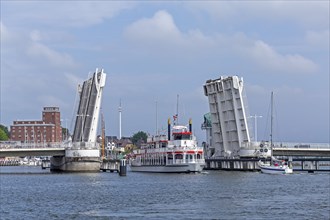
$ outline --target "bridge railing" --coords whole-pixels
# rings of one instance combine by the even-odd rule
[[[328,143],[301,143],[285,142],[279,143],[275,142],[274,144],[274,148],[288,148],[305,149],[330,149],[330,144]]]
[[[99,143],[95,142],[70,142],[64,146],[66,147],[64,148],[75,149],[99,149],[100,147]]]
[[[1,141],[0,144],[0,149],[25,149],[44,148],[56,148],[75,149],[99,149],[100,147],[99,143],[95,142],[63,142],[43,143],[25,143],[10,141]]]
[[[21,148],[27,149],[30,148],[61,148],[65,147],[62,142],[44,143],[25,143],[10,141],[1,141],[0,144],[0,149],[11,149],[16,148],[14,149]]]
[[[4,149],[19,148],[57,148],[64,147],[63,143],[62,142],[46,143],[25,143],[17,142],[1,141],[0,144],[0,149]]]

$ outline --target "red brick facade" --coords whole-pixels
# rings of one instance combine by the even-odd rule
[[[62,141],[62,132],[60,116],[60,112],[58,107],[44,107],[42,114],[42,121],[14,121],[10,128],[11,134],[11,141],[19,141],[23,143],[31,143],[36,144],[60,142]]]

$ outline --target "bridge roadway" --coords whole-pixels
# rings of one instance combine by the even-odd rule
[[[284,147],[280,148],[273,148],[273,156],[303,156],[314,157],[330,157],[330,148],[287,148]]]
[[[16,157],[35,156],[65,156],[65,148],[61,147],[52,148],[46,147],[42,148],[4,148],[0,149],[0,157]]]
[[[21,148],[14,147],[16,148],[0,148],[0,157],[13,157],[17,156],[21,157],[30,156],[65,156],[65,148],[63,147],[49,147],[23,148],[19,147]],[[274,148],[273,151],[273,155],[276,156],[295,156],[326,157],[330,157],[330,148]]]

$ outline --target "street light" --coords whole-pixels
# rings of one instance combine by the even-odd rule
[[[257,118],[262,118],[262,116],[259,116],[255,114],[254,116],[249,116],[250,118],[254,118],[254,131],[255,135],[254,133],[255,139],[256,143],[257,141]]]

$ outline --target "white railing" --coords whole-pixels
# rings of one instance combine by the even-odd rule
[[[185,160],[185,161],[182,159],[176,159],[173,161],[174,160],[169,160],[169,163],[167,164],[176,164],[191,163],[205,163],[205,160],[203,159],[197,159]]]
[[[75,142],[71,143],[72,142],[68,143],[65,147],[67,148],[74,149],[98,149],[100,148],[99,143],[95,142]]]
[[[62,142],[46,143],[30,143],[12,142],[0,142],[0,149],[13,149],[22,148],[26,149],[41,148],[64,148],[64,146]]]
[[[18,149],[22,148],[26,149],[41,148],[58,148],[77,149],[98,149],[100,148],[99,143],[95,142],[64,142],[44,143],[28,143],[14,142],[10,142],[6,141],[4,142],[0,142],[0,149]]]
[[[291,148],[304,149],[308,148],[313,149],[330,149],[330,144],[328,143],[303,143],[285,142],[275,142],[274,145],[275,148]]]

